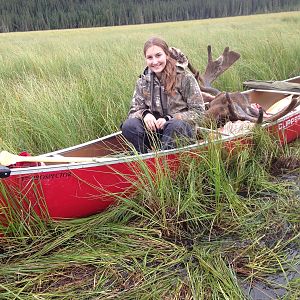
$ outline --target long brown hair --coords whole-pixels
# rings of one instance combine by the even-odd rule
[[[144,47],[144,56],[146,56],[146,53],[149,48],[153,46],[157,46],[161,48],[165,53],[167,57],[166,60],[166,65],[163,71],[162,72],[161,80],[164,86],[165,90],[168,95],[174,95],[175,91],[176,79],[176,62],[171,56],[168,45],[165,41],[158,37],[153,37],[151,38],[145,42]]]

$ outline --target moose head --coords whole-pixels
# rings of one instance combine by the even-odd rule
[[[222,126],[228,121],[236,121],[240,120],[253,122],[259,124],[266,122],[271,122],[275,121],[291,111],[297,106],[300,105],[300,97],[294,96],[288,106],[271,116],[266,116],[262,108],[257,109],[252,106],[247,96],[247,94],[239,92],[222,92],[211,86],[212,82],[240,58],[240,54],[229,50],[229,46],[225,48],[221,56],[215,60],[212,59],[212,52],[210,44],[207,49],[208,51],[208,61],[206,69],[203,76],[189,63],[188,66],[191,71],[194,75],[198,82],[202,91],[216,97],[207,97],[207,109],[205,112],[205,116],[207,120],[216,122],[218,126]]]

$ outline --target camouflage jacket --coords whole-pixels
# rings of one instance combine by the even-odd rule
[[[200,120],[204,111],[204,104],[200,88],[196,80],[191,72],[184,68],[177,66],[177,77],[175,89],[175,95],[171,96],[164,93],[164,89],[156,76],[154,76],[153,97],[153,102],[151,98],[151,76],[150,78],[151,71],[146,68],[144,72],[137,81],[129,113],[128,118],[138,118],[143,119],[146,111],[150,111],[156,118],[169,116],[187,121],[193,124]]]

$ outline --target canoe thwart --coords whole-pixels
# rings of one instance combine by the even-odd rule
[[[291,82],[277,81],[272,81],[254,80],[251,80],[243,82],[243,85],[248,87],[251,88],[256,89],[275,90],[291,92],[296,93],[300,93],[300,84],[298,83]]]

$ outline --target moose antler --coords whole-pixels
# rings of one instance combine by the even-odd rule
[[[290,112],[300,105],[300,96],[294,95],[293,94],[291,101],[288,106],[287,106],[275,114],[270,117],[267,118],[263,121],[266,122],[273,122],[277,120]]]
[[[216,121],[217,125],[220,126],[224,125],[224,122],[229,121],[245,120],[259,124],[269,122],[273,122],[290,112],[298,106],[300,105],[300,97],[295,95],[291,99],[290,103],[285,107],[271,116],[265,114],[262,108],[257,109],[252,107],[247,95],[240,92],[222,93],[218,90],[211,87],[212,82],[240,58],[240,54],[233,51],[229,51],[229,47],[225,48],[221,56],[214,60],[213,61],[211,47],[210,44],[207,48],[208,52],[208,63],[204,75],[201,76],[199,72],[188,62],[188,67],[194,75],[197,80],[198,80],[201,90],[215,96],[209,99],[208,100],[207,109],[205,113],[206,120],[212,120]]]
[[[218,121],[220,120],[229,119],[230,121],[245,120],[259,124],[269,122],[273,122],[284,116],[293,110],[300,105],[300,96],[293,95],[291,99],[289,104],[285,107],[271,116],[265,116],[261,107],[258,111],[250,110],[251,106],[246,97],[242,93],[236,92],[238,93],[222,93],[217,96],[211,103],[211,105],[206,114],[214,115]]]
[[[225,71],[240,58],[240,54],[233,51],[229,51],[229,47],[226,47],[220,57],[213,61],[212,56],[212,52],[211,47],[209,44],[207,48],[208,52],[208,63],[205,72],[202,77],[199,72],[189,63],[188,66],[191,71],[199,82],[201,90],[212,94],[216,95],[221,92],[216,89],[211,87],[211,83],[219,76]]]
[[[205,86],[211,86],[211,83],[234,63],[240,58],[240,54],[236,52],[232,51],[229,51],[229,47],[226,47],[223,52],[221,56],[214,61],[212,59],[212,52],[210,44],[207,49],[208,51],[208,63],[203,77]]]

